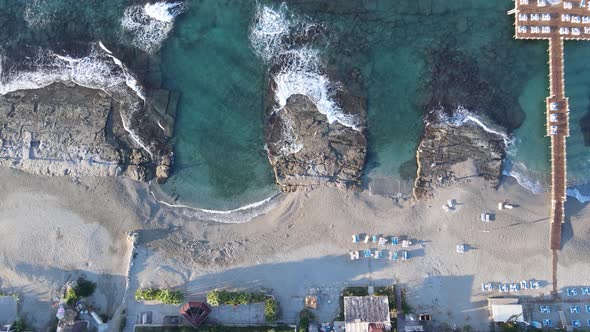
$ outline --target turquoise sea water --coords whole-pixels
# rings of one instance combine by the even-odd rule
[[[511,1],[463,0],[449,1],[427,0],[326,0],[308,1],[292,0],[286,2],[291,19],[323,23],[328,42],[320,50],[325,67],[346,77],[349,71],[358,70],[362,74],[369,115],[369,153],[366,170],[367,180],[386,177],[411,180],[415,173],[415,152],[423,128],[422,115],[439,104],[464,106],[476,114],[481,114],[514,130],[515,140],[509,154],[512,170],[520,173],[522,183],[532,187],[538,181],[542,187],[549,171],[549,140],[545,136],[545,98],[548,92],[547,43],[543,41],[517,41],[513,39],[513,17],[505,14],[513,6]],[[188,10],[176,18],[173,29],[161,48],[161,66],[164,87],[178,91],[182,94],[175,131],[175,169],[173,177],[161,188],[179,203],[210,209],[231,209],[266,198],[277,191],[264,148],[263,133],[263,102],[266,91],[268,66],[257,57],[248,37],[249,28],[255,18],[257,6],[266,5],[277,9],[280,1],[251,1],[189,0]],[[129,3],[123,0],[85,1],[56,0],[20,2],[17,7],[0,2],[0,19],[8,29],[0,29],[0,40],[6,48],[16,49],[24,45],[45,45],[74,40],[82,42],[106,40],[114,51],[126,41],[120,38],[119,21]],[[590,52],[590,43],[567,42],[565,51],[566,71],[566,93],[570,97],[571,119],[571,136],[568,142],[568,176],[573,181],[590,180],[590,148],[584,144],[580,121],[590,109],[590,66],[586,60]],[[25,20],[26,4],[36,4],[39,13],[45,13],[44,29],[31,29]]]

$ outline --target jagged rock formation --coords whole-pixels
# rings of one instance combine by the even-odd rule
[[[431,197],[436,187],[446,185],[457,180],[451,166],[468,160],[472,160],[478,175],[489,181],[494,185],[498,184],[501,175],[502,163],[505,156],[506,143],[504,138],[508,135],[501,129],[494,129],[502,134],[488,132],[478,125],[471,121],[466,121],[454,124],[449,122],[434,111],[427,118],[423,136],[417,150],[417,156],[418,170],[414,188],[414,197],[418,199]]]
[[[160,181],[167,177],[172,162],[167,144],[167,137],[172,134],[173,119],[165,122],[166,135],[161,128],[149,142],[156,142],[160,145],[156,151],[161,152],[151,155],[137,144],[124,127],[119,110],[126,106],[115,100],[102,91],[82,87],[72,84],[55,83],[47,87],[33,90],[22,90],[9,93],[0,97],[0,166],[11,167],[35,174],[60,176],[64,175],[77,176],[110,176],[123,175],[139,181],[145,181],[157,176]],[[158,112],[154,110],[165,97],[151,98],[146,111],[131,119],[135,130],[141,130],[141,123],[148,123],[146,117]],[[150,135],[149,131],[137,135]]]
[[[322,183],[332,183],[342,187],[354,187],[360,185],[362,172],[364,166],[367,148],[367,142],[364,129],[358,130],[344,126],[338,122],[328,123],[327,117],[318,111],[318,107],[305,95],[293,95],[287,101],[286,105],[281,109],[274,112],[271,106],[267,110],[267,117],[265,129],[265,139],[270,162],[273,167],[277,183],[286,191],[294,190],[299,186],[305,186]],[[366,115],[365,100],[361,97],[340,95],[340,99],[345,113],[352,114],[360,119],[360,127],[364,128],[366,124]]]

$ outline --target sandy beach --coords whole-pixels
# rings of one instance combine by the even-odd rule
[[[303,297],[311,293],[320,294],[321,303],[317,318],[328,322],[338,313],[338,296],[343,287],[351,285],[398,285],[407,289],[409,301],[415,312],[429,312],[440,326],[470,326],[479,331],[488,331],[489,323],[486,298],[490,295],[499,295],[498,290],[486,294],[480,289],[483,282],[508,283],[534,279],[540,281],[541,289],[521,291],[519,295],[548,296],[551,290],[551,252],[549,248],[548,195],[532,195],[508,177],[497,190],[481,179],[471,175],[469,166],[458,170],[462,179],[449,187],[440,189],[434,199],[420,202],[407,201],[399,203],[389,198],[325,187],[280,196],[275,208],[247,223],[225,224],[192,218],[156,203],[146,186],[126,180],[106,178],[86,178],[79,180],[33,176],[12,170],[0,169],[0,218],[2,222],[0,249],[0,286],[3,292],[16,292],[21,295],[20,311],[37,329],[46,326],[53,311],[50,306],[51,299],[67,279],[82,274],[98,282],[98,290],[91,300],[105,314],[111,314],[121,300],[130,249],[126,232],[139,230],[138,254],[131,272],[128,315],[136,315],[147,308],[163,313],[176,311],[177,307],[152,304],[138,304],[131,298],[136,287],[178,288],[190,299],[202,299],[207,291],[217,288],[263,290],[271,291],[279,301],[284,322],[293,323],[301,309]],[[563,250],[558,254],[558,288],[581,284],[580,275],[590,275],[590,259],[588,255],[590,226],[585,221],[590,215],[589,207],[570,200],[567,206],[568,222],[564,227]],[[377,248],[376,244],[352,244],[351,235],[363,233],[412,239],[409,261],[364,259],[350,262],[348,251]],[[514,209],[497,211],[497,203],[505,200],[518,206]],[[445,212],[441,206],[453,198],[457,204],[455,211]],[[479,221],[482,212],[495,214],[494,222],[486,223]],[[467,244],[468,251],[462,254],[456,252],[456,244]]]

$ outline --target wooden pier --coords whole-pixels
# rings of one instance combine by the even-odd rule
[[[567,178],[566,155],[566,139],[569,135],[569,104],[565,94],[564,65],[564,40],[590,40],[590,7],[585,0],[568,1],[552,0],[515,0],[515,8],[508,13],[515,15],[515,39],[545,39],[549,41],[549,88],[550,94],[546,100],[547,134],[551,139],[551,183],[552,187],[550,217],[551,221],[550,242],[552,250],[559,250],[561,246],[561,232],[565,214],[564,205],[566,200]]]

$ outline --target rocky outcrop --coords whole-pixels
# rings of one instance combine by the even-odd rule
[[[307,96],[301,95],[293,95],[287,101],[286,105],[278,111],[268,108],[265,130],[265,138],[269,159],[275,173],[276,180],[283,190],[290,191],[294,190],[299,186],[307,186],[322,183],[331,183],[341,187],[355,187],[361,185],[361,177],[365,161],[367,148],[367,142],[364,129],[357,130],[343,125],[338,122],[329,123],[327,118]],[[340,99],[343,106],[343,111],[360,118],[360,128],[364,128],[366,123],[366,115],[365,100],[361,97],[340,95]]]
[[[426,119],[424,133],[417,151],[418,170],[414,188],[414,195],[416,199],[427,198],[433,195],[437,187],[448,185],[458,179],[452,166],[469,160],[473,162],[476,174],[486,179],[494,185],[498,184],[501,174],[502,164],[505,154],[507,135],[504,129],[489,125],[490,121],[478,119],[468,114],[446,114],[439,110],[429,114]],[[472,119],[485,123],[487,130]]]
[[[163,130],[148,140],[145,133],[138,134],[150,143],[151,153],[137,144],[137,137],[133,138],[123,124],[120,112],[125,106],[100,90],[90,89],[71,84],[55,83],[47,87],[33,90],[20,90],[0,96],[0,166],[11,167],[35,174],[60,176],[64,175],[77,176],[112,176],[123,175],[139,181],[147,181],[157,176],[160,181],[167,177],[171,163],[171,156],[166,135],[162,134]],[[145,117],[153,111],[148,111],[131,118],[132,122],[151,126]],[[156,104],[151,101],[148,105]],[[136,130],[142,127],[136,126]]]

